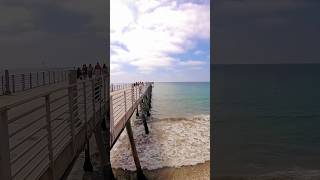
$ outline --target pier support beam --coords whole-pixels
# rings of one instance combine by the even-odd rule
[[[133,136],[133,134],[130,121],[129,120],[126,124],[126,128],[130,143],[132,151],[133,156],[137,171],[137,176],[138,180],[143,180],[147,179],[143,173],[138,156],[138,155],[135,144]]]
[[[83,170],[87,172],[93,172],[93,168],[90,157],[90,149],[89,142],[86,143],[85,152],[85,161],[83,166]]]
[[[103,174],[105,180],[115,180],[115,178],[113,174],[110,159],[110,149],[109,145],[105,145],[102,131],[102,127],[100,123],[99,122],[95,128],[95,137],[99,151],[101,158],[101,163]],[[103,120],[104,122],[104,119]]]
[[[145,131],[146,134],[149,134],[149,131],[146,119],[146,117],[145,113],[142,113],[141,117],[142,119]]]
[[[139,116],[139,106],[138,104],[136,111],[136,118],[140,117]]]

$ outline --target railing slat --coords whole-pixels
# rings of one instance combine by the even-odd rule
[[[52,137],[51,122],[51,117],[50,100],[50,95],[47,95],[46,97],[45,95],[46,112],[46,118],[47,126],[46,124],[48,136],[48,141],[49,159],[49,165],[51,176],[50,175],[51,180],[53,180],[55,179],[54,168],[53,150],[53,141]]]
[[[8,110],[4,110],[0,112],[0,143],[1,141],[0,150],[0,179],[3,180],[9,180],[11,179],[11,175],[10,156],[9,143],[8,124]]]

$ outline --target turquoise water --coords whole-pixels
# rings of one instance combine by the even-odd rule
[[[209,119],[210,109],[210,82],[171,82],[169,83],[155,83],[152,92],[152,101],[151,118],[147,119],[150,133],[146,136],[141,119],[136,119],[134,115],[132,120],[134,137],[142,168],[151,170],[166,167],[178,167],[203,163],[210,160],[210,123]],[[111,152],[111,163],[114,168],[119,168],[131,170],[136,170],[131,153],[128,138],[126,133],[122,133],[117,142],[114,146]]]
[[[194,116],[201,115],[210,115],[210,82],[158,82],[154,84],[152,95],[152,116],[156,118],[174,118],[179,117],[190,118]]]

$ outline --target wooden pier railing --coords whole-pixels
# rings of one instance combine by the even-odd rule
[[[24,98],[24,92],[18,93],[14,97],[10,96],[4,96],[0,97],[0,140],[1,144],[0,149],[0,179],[3,180],[15,179],[19,180],[24,179],[49,179],[53,180],[60,179],[81,151],[83,151],[85,145],[95,126],[102,121],[106,109],[107,97],[105,91],[109,82],[102,77],[89,80],[77,81],[74,73],[69,73],[69,83],[65,84],[60,84],[50,88],[46,87],[40,87],[31,94]]]
[[[112,92],[122,90],[128,88],[129,88],[133,85],[130,83],[113,83],[111,84],[110,85],[110,92]]]
[[[8,70],[5,70],[4,74],[0,75],[0,82],[1,80],[0,87],[0,96],[2,95],[6,95],[31,89],[38,87],[44,86],[67,81],[67,76],[68,70],[55,70],[47,71],[31,72],[25,73],[11,74],[10,75]]]
[[[152,83],[145,83],[134,86],[131,84],[122,85],[119,89],[110,93],[109,81],[109,77],[103,76],[94,77],[94,79],[76,80],[76,72],[71,70],[68,73],[68,78],[62,78],[65,83],[58,83],[53,86],[45,86],[39,87],[30,91],[21,91],[16,93],[15,96],[0,96],[0,180],[41,179],[57,180],[66,176],[80,152],[89,148],[88,141],[91,135],[95,134],[96,139],[102,158],[102,165],[111,169],[110,158],[110,152],[112,147],[125,127],[127,129],[138,174],[138,176],[143,177],[143,175],[134,142],[130,122],[130,118],[135,112],[144,122],[146,133],[149,133],[145,118],[150,115],[151,101]],[[107,131],[103,133],[102,124],[106,124],[104,126]]]
[[[139,111],[139,106],[145,98],[149,98],[151,91],[152,87],[152,83],[148,82],[138,86],[133,86],[132,84],[126,88],[117,91],[111,92],[110,97],[110,101],[113,103],[110,103],[110,112],[111,116],[110,119],[111,135],[112,133],[111,144],[113,145],[123,129],[124,129],[125,125],[127,122],[131,117],[135,110]]]

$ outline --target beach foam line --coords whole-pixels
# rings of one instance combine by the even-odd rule
[[[142,168],[150,170],[166,167],[178,167],[203,163],[210,160],[210,115],[199,115],[191,118],[171,118],[152,120],[148,123],[150,134],[146,135],[142,124],[139,119],[135,119],[132,121],[134,137],[138,153]],[[129,140],[125,129],[114,146],[111,152],[111,163],[113,168],[119,168],[127,170],[136,170],[132,155]]]

